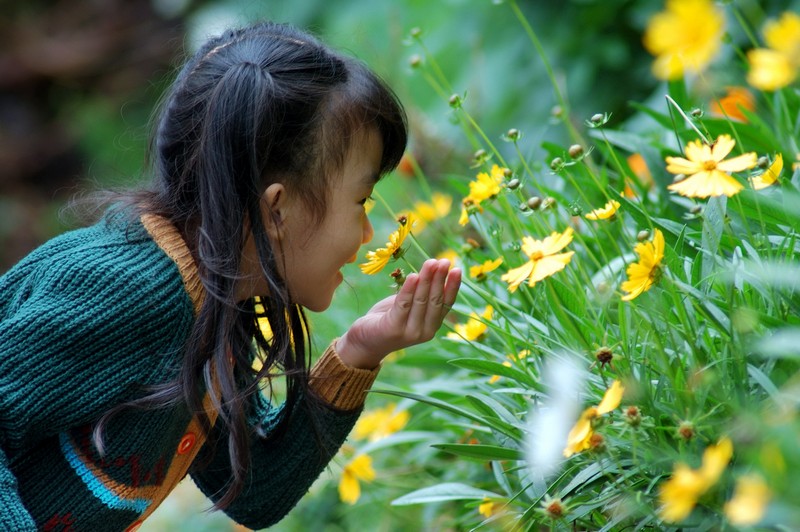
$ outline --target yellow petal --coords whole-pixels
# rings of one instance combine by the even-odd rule
[[[563,451],[563,456],[568,458],[574,454],[584,451],[590,447],[590,442],[593,432],[591,424],[591,420],[597,417],[597,409],[592,407],[584,411],[579,419],[570,431],[567,437],[567,445]]]
[[[775,158],[775,159],[767,170],[762,174],[751,178],[751,184],[755,190],[760,190],[772,185],[778,180],[783,168],[783,163],[782,154],[778,153]]]
[[[361,492],[359,483],[353,474],[345,470],[339,482],[338,489],[339,496],[341,501],[348,504],[355,504],[360,497]]]
[[[724,195],[729,197],[734,195],[744,188],[742,184],[724,172],[714,170],[699,172],[677,183],[670,184],[667,188],[684,196],[694,198],[705,198],[711,196],[717,196]]]
[[[592,220],[606,219],[610,218],[615,215],[621,204],[615,200],[611,200],[605,204],[602,208],[594,209],[589,213],[585,215],[585,218]]]
[[[505,274],[500,279],[509,283],[508,290],[513,293],[518,287],[530,274],[533,271],[534,265],[533,261],[529,261],[521,266],[510,270]]]
[[[597,411],[600,416],[615,409],[620,405],[624,392],[624,388],[619,380],[615,380],[605,393],[603,399],[597,407]]]
[[[528,283],[529,286],[533,287],[535,283],[564,269],[571,259],[574,252],[570,251],[565,253],[547,256],[534,262]]]
[[[673,474],[670,479],[661,485],[659,492],[659,500],[661,504],[659,515],[665,522],[676,523],[682,521],[690,514],[698,499],[705,491],[705,484],[700,474],[683,464],[676,464]]]
[[[771,492],[765,481],[759,475],[751,474],[740,477],[737,481],[733,497],[724,506],[725,515],[734,526],[749,526],[754,525],[761,521],[764,515],[771,496]]]
[[[716,445],[712,445],[706,448],[703,454],[702,465],[700,470],[700,474],[707,483],[708,488],[717,481],[729,462],[733,452],[732,441],[728,438],[724,436]]]
[[[667,165],[667,171],[676,174],[683,174],[690,175],[702,170],[702,166],[694,162],[688,160],[682,157],[675,157],[669,156],[665,158]]]
[[[724,172],[740,172],[754,167],[757,163],[757,156],[754,152],[750,152],[721,162],[717,163],[717,169]]]
[[[735,142],[728,134],[723,134],[718,136],[718,137],[711,148],[710,156],[712,160],[719,162],[723,160],[732,150],[735,146]]]

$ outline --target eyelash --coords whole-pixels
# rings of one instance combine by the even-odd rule
[[[359,201],[360,205],[364,205],[369,202],[374,201],[374,199],[372,195],[369,196]]]

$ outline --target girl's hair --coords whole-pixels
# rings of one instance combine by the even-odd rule
[[[317,226],[325,215],[329,184],[364,131],[373,127],[382,138],[381,176],[397,166],[406,147],[407,135],[405,112],[394,94],[370,69],[354,59],[335,53],[312,36],[287,25],[266,22],[227,32],[209,41],[184,65],[163,102],[151,148],[154,187],[137,195],[138,212],[155,213],[168,219],[180,230],[197,262],[206,296],[190,334],[177,380],[130,404],[155,408],[183,399],[209,430],[209,421],[201,405],[204,393],[209,390],[219,412],[218,423],[226,424],[233,476],[230,486],[215,506],[224,509],[241,491],[249,461],[247,414],[252,395],[259,392],[259,383],[281,372],[287,376],[286,404],[283,412],[289,414],[300,402],[314,399],[308,387],[308,329],[305,316],[277,271],[276,251],[263,224],[261,196],[267,186],[277,181],[302,198]],[[252,301],[237,302],[235,295],[244,243],[251,234],[269,291],[261,299],[262,309]],[[255,345],[265,358],[261,371],[252,370]],[[273,337],[265,338],[256,320],[268,318]],[[96,427],[96,442],[102,443],[102,429],[109,415]]]

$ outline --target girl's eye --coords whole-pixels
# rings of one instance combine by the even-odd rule
[[[375,202],[374,201],[374,199],[371,195],[359,201],[360,204],[362,205],[366,205],[369,203]]]

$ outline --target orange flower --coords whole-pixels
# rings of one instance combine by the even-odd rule
[[[733,87],[727,87],[727,94],[718,99],[714,99],[711,103],[711,114],[723,117],[745,123],[749,122],[744,111],[755,112],[755,99],[752,93],[743,87]]]

